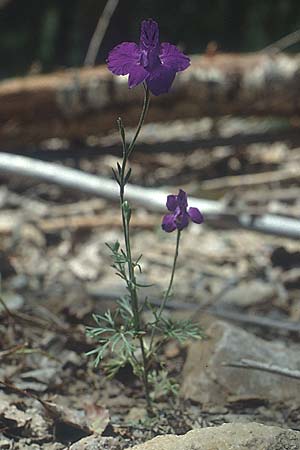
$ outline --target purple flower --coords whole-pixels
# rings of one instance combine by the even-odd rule
[[[124,42],[113,48],[109,54],[107,62],[109,70],[116,75],[129,75],[128,84],[130,89],[145,81],[150,91],[155,95],[159,95],[168,92],[175,78],[177,72],[185,70],[190,64],[190,59],[179,51],[177,47],[169,43],[159,43],[159,30],[158,25],[153,19],[143,20],[141,27],[141,32],[139,45],[133,42]]]
[[[202,213],[200,212],[198,208],[191,207],[187,210],[188,203],[187,202],[187,195],[184,191],[180,189],[178,195],[168,195],[166,205],[168,209],[171,213],[164,216],[162,223],[162,229],[167,232],[171,232],[176,229],[181,230],[187,226],[189,222],[189,219],[198,224],[200,224],[204,221]]]

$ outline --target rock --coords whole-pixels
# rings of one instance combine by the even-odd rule
[[[111,437],[102,437],[98,435],[92,435],[81,439],[69,447],[69,450],[118,450],[120,449],[119,442],[115,439]]]
[[[137,407],[132,407],[129,412],[126,416],[125,420],[129,423],[132,422],[138,422],[145,419],[147,416],[147,411],[145,408]]]
[[[251,334],[238,327],[216,320],[205,332],[210,338],[205,341],[196,341],[190,345],[186,362],[183,371],[183,381],[181,392],[185,399],[191,399],[206,405],[225,405],[232,396],[244,398],[248,397],[267,400],[271,402],[294,401],[299,403],[300,397],[299,380],[288,379],[284,376],[256,370],[227,367],[223,364],[244,359],[249,359],[261,362],[272,363],[278,366],[296,370],[300,368],[300,352],[287,347],[282,343],[266,341]]]
[[[220,297],[219,301],[223,303],[237,305],[243,307],[247,307],[267,302],[273,298],[276,294],[276,289],[271,283],[267,283],[260,280],[252,280],[239,283],[239,284],[231,289],[225,291],[223,295]]]
[[[281,275],[281,279],[286,289],[299,289],[300,283],[300,268],[297,267],[284,272]]]
[[[159,436],[145,443],[126,449],[127,450],[225,450],[299,450],[300,446],[300,433],[296,431],[263,425],[256,423],[250,423],[246,424],[225,424],[221,426],[204,428],[197,430],[193,430],[184,435],[179,436],[173,435]]]
[[[21,295],[13,293],[14,292],[2,292],[1,295],[4,304],[5,304],[9,311],[17,311],[21,309],[24,304],[24,299]],[[5,313],[5,308],[3,304],[1,302],[0,307],[0,316],[4,311]]]

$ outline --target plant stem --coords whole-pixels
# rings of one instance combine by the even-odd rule
[[[143,84],[145,92],[144,99],[144,101],[142,111],[137,128],[134,136],[128,148],[127,153],[127,159],[130,156],[134,148],[135,144],[140,132],[146,116],[149,107],[150,99],[150,92],[148,88],[145,84]]]
[[[172,287],[174,279],[175,272],[177,260],[179,252],[179,246],[181,234],[181,230],[177,230],[177,235],[175,251],[173,263],[170,280],[168,288],[164,296],[158,312],[158,319],[160,318],[170,294]]]
[[[145,92],[144,97],[143,107],[135,134],[127,149],[124,139],[122,137],[123,147],[123,157],[121,169],[120,182],[120,205],[122,213],[122,219],[123,229],[126,251],[128,262],[128,269],[130,285],[130,291],[132,303],[136,331],[139,331],[140,327],[140,323],[138,301],[136,286],[136,282],[132,260],[129,227],[129,221],[125,214],[124,208],[125,178],[128,160],[133,150],[146,116],[150,100],[150,93],[148,88],[144,85]]]
[[[177,260],[179,252],[179,247],[181,234],[181,230],[178,229],[177,232],[176,244],[171,275],[168,287],[164,295],[163,299],[156,316],[156,323],[158,323],[160,319],[171,292],[172,287],[176,268]],[[152,329],[151,339],[150,342],[149,351],[151,352],[153,344],[155,328],[154,326]]]
[[[128,177],[126,180],[127,162],[135,146],[136,141],[138,137],[145,119],[149,105],[150,99],[149,89],[144,85],[145,92],[143,106],[141,114],[134,137],[128,147],[127,146],[125,140],[125,132],[123,126],[120,121],[119,124],[123,146],[123,156],[119,181],[120,191],[120,204],[122,215],[122,219],[124,238],[126,251],[129,283],[129,289],[134,320],[134,325],[136,333],[137,333],[142,355],[143,369],[143,380],[148,413],[152,414],[152,405],[150,396],[148,376],[148,359],[146,353],[143,336],[140,334],[141,330],[141,324],[139,306],[137,291],[136,280],[132,258],[130,236],[130,218],[125,209],[125,188]]]
[[[143,366],[143,379],[145,392],[145,396],[147,405],[147,410],[149,415],[152,415],[153,413],[152,403],[150,395],[149,383],[148,376],[148,368],[149,370],[148,364],[148,360],[145,349],[143,337],[141,337],[143,336],[139,337],[140,346],[142,354]]]

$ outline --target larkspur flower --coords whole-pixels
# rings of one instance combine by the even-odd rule
[[[176,46],[169,43],[159,43],[159,31],[158,24],[152,19],[142,21],[141,28],[140,41],[139,45],[133,42],[124,42],[113,48],[109,54],[107,62],[109,70],[116,75],[129,75],[128,82],[129,88],[133,88],[144,81],[151,92],[155,95],[159,95],[168,92],[175,78],[177,72],[185,70],[190,64],[190,59],[180,51]]]
[[[167,232],[171,232],[176,229],[181,230],[187,227],[190,219],[195,223],[200,224],[204,222],[203,216],[199,209],[194,207],[191,207],[187,210],[188,205],[187,200],[187,196],[186,192],[180,189],[178,195],[168,195],[166,205],[171,214],[168,214],[163,217],[162,225],[162,229]]]

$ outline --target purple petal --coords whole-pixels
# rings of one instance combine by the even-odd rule
[[[166,205],[169,211],[175,211],[175,210],[177,206],[177,196],[175,195],[168,195]]]
[[[132,88],[143,82],[149,75],[149,72],[146,70],[141,66],[133,66],[129,72],[129,76],[128,81],[129,88]]]
[[[202,214],[199,210],[199,209],[194,207],[190,207],[188,211],[188,213],[192,221],[198,224],[199,224],[203,223],[204,219]]]
[[[176,73],[176,71],[171,68],[164,67],[163,65],[159,65],[157,68],[150,72],[150,74],[146,81],[149,88],[153,95],[158,95],[163,94],[168,92],[174,80]]]
[[[150,72],[152,72],[162,65],[159,56],[159,47],[155,47],[157,48],[152,48],[148,50],[143,50],[143,55],[141,61],[142,65]]]
[[[143,49],[147,49],[157,47],[159,47],[159,28],[157,22],[151,19],[147,19],[149,20],[144,20],[141,25],[140,46]]]
[[[107,59],[108,67],[111,72],[116,75],[126,75],[138,67],[140,67],[141,51],[136,43],[130,42],[123,42],[112,49],[109,54]]]
[[[162,43],[160,47],[160,59],[163,65],[167,67],[171,68],[177,72],[185,70],[190,64],[190,59],[180,51],[176,46],[169,43]]]
[[[162,229],[167,232],[171,232],[175,230],[176,229],[176,225],[174,216],[171,214],[169,215],[165,215],[163,218],[162,225]]]
[[[181,230],[188,226],[189,220],[189,216],[187,212],[183,212],[181,217],[178,221],[177,219],[177,226],[178,230]]]
[[[179,189],[179,194],[178,192],[177,199],[178,205],[182,211],[186,209],[188,205],[187,200],[187,196],[186,192],[181,189]]]

